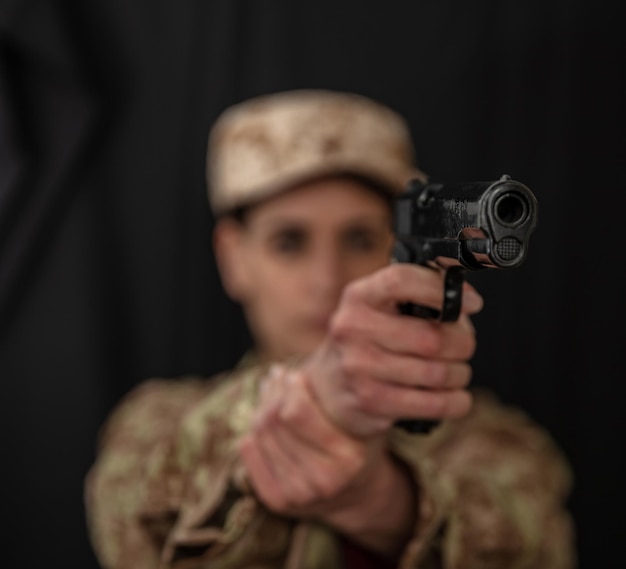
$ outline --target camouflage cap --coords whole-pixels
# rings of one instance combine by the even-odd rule
[[[411,178],[427,179],[415,165],[413,144],[408,126],[399,114],[378,102],[357,94],[316,89],[299,89],[260,96],[229,107],[218,118],[210,132],[207,161],[207,177],[210,204],[214,213],[218,215],[242,206],[251,205],[306,181],[333,174],[354,174],[371,180],[393,194],[401,193]]]

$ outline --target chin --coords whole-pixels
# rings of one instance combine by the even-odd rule
[[[291,342],[290,346],[286,353],[287,358],[302,358],[307,356],[314,352],[324,339],[325,335],[323,334],[316,335],[314,337],[310,337],[296,343]]]
[[[304,345],[303,345],[299,352],[301,356],[307,356],[314,352],[319,346],[325,338],[325,334],[321,334]]]

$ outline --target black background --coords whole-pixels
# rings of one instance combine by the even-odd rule
[[[204,164],[207,131],[221,109],[248,96],[295,87],[326,87],[360,92],[385,102],[408,117],[415,138],[419,164],[432,178],[442,181],[493,180],[506,173],[530,186],[539,200],[539,221],[525,265],[513,271],[488,271],[470,275],[487,300],[485,311],[475,318],[479,339],[474,383],[494,388],[504,400],[521,406],[551,430],[572,463],[577,480],[570,504],[577,523],[581,568],[623,567],[624,519],[624,342],[623,231],[626,214],[623,123],[625,51],[618,3],[586,0],[423,0],[390,2],[347,0],[321,1],[149,0],[1,0],[0,9],[0,395],[3,544],[1,565],[96,568],[85,532],[81,482],[93,458],[97,428],[123,392],[147,377],[216,372],[232,365],[249,343],[239,308],[227,300],[219,284],[210,247],[212,221],[205,195]]]

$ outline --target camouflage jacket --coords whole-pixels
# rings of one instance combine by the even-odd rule
[[[236,451],[236,441],[247,430],[263,368],[250,365],[210,380],[192,377],[150,380],[132,390],[111,413],[100,434],[97,457],[85,480],[86,517],[93,546],[102,567],[109,569],[339,569],[343,567],[338,537],[323,525],[280,517],[270,512],[256,499],[247,482]],[[426,436],[393,429],[389,436],[390,449],[410,466],[419,489],[418,517],[413,535],[397,565],[402,569],[573,569],[576,565],[574,525],[565,505],[574,479],[565,457],[546,432],[519,410],[502,405],[489,393],[477,393],[472,413],[464,419],[443,424]]]

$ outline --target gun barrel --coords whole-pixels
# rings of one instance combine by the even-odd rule
[[[526,257],[529,238],[537,224],[537,199],[527,186],[505,175],[496,181],[453,184],[421,184],[416,181],[410,184],[406,192],[396,200],[394,227],[396,233],[398,260],[445,267],[460,265],[471,270],[486,268],[513,268],[519,266]]]
[[[529,238],[537,223],[537,199],[528,187],[504,174],[498,181],[454,184],[423,184],[415,180],[409,183],[406,192],[395,200],[394,227],[396,238],[394,257],[396,261],[445,268],[445,284],[443,308],[439,311],[409,303],[400,304],[399,311],[403,314],[446,321],[456,320],[460,311],[464,269],[513,268],[521,264],[526,257]],[[397,422],[398,426],[412,433],[427,433],[438,424],[434,420],[404,419]]]

